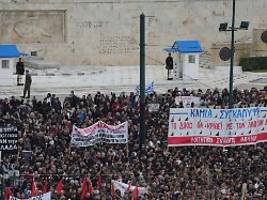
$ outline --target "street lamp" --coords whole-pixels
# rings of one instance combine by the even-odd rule
[[[219,29],[220,33],[222,31],[227,31],[228,25],[228,23],[221,23]]]
[[[145,118],[145,15],[142,13],[140,16],[140,119],[139,117],[140,123],[139,144],[139,149],[142,150],[142,147],[145,142],[146,135]]]
[[[247,21],[242,21],[239,27],[235,27],[235,0],[233,0],[232,21],[232,26],[230,27],[228,27],[228,23],[221,23],[219,27],[219,30],[220,32],[225,31],[231,31],[231,49],[229,54],[229,52],[227,53],[230,57],[230,69],[229,86],[229,108],[233,108],[233,72],[234,56],[235,48],[234,44],[235,36],[235,31],[240,30],[248,30],[249,24],[249,22]],[[223,52],[220,52],[220,58],[222,53],[223,55]],[[227,61],[229,59],[228,57]]]
[[[234,30],[234,31],[241,30],[248,30],[249,25],[249,21],[241,21],[240,25],[239,27],[235,27]],[[232,31],[232,27],[229,27],[228,29],[228,23],[221,23],[219,27],[219,30],[220,32],[225,31]]]

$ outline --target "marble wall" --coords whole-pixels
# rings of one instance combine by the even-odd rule
[[[232,7],[231,0],[102,0],[98,1],[94,0],[0,0],[0,43],[16,43],[22,51],[26,52],[37,51],[39,55],[44,57],[50,61],[55,61],[64,64],[99,65],[135,65],[139,63],[139,17],[142,12],[147,16],[146,21],[146,41],[147,45],[146,50],[147,55],[146,60],[146,64],[158,64],[164,61],[166,54],[163,49],[172,45],[175,40],[192,39],[196,39],[200,40],[205,50],[209,50],[214,43],[226,43],[230,41],[230,32],[218,33],[218,25],[223,22],[231,22],[231,11]],[[238,31],[236,41],[240,43],[251,41],[253,37],[252,30],[256,28],[267,29],[267,0],[236,0],[236,20],[238,26],[241,20],[246,20],[250,21],[250,27],[248,31]]]

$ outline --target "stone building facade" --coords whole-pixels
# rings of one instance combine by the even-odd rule
[[[166,55],[162,50],[170,45],[176,40],[193,39],[200,40],[205,50],[213,52],[211,49],[214,44],[223,44],[230,41],[230,32],[218,33],[218,25],[223,22],[231,22],[232,0],[0,0],[0,43],[16,43],[23,52],[34,52],[43,57],[49,61],[55,61],[64,64],[87,65],[135,65],[139,63],[139,17],[142,12],[147,16],[146,21],[147,64],[158,64],[163,61]],[[239,31],[236,38],[238,43],[246,43],[252,40],[254,36],[253,29],[267,29],[267,0],[236,0],[237,25],[242,20],[246,20],[250,21],[250,27],[248,31]],[[260,55],[265,54],[265,45],[262,50]]]

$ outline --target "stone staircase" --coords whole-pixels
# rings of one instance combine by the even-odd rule
[[[199,60],[200,68],[204,68],[209,69],[213,68],[214,65],[212,61],[212,56],[208,51],[204,51],[200,56]]]
[[[222,77],[224,78],[219,78],[216,80],[210,81],[209,85],[214,88],[224,88],[224,87],[228,88],[229,84],[229,77]],[[239,75],[235,75],[233,79],[234,83],[234,87],[242,82],[248,82],[246,81],[250,78],[247,75],[243,74],[237,74]]]

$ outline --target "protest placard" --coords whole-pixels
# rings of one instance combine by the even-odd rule
[[[175,104],[177,105],[181,104],[179,103],[182,102],[184,106],[188,105],[192,105],[190,104],[193,103],[196,105],[200,105],[200,97],[192,96],[176,96],[175,99]]]
[[[152,103],[148,104],[148,111],[151,112],[155,112],[159,111],[160,105],[159,103]]]
[[[18,149],[18,132],[17,127],[8,124],[6,125],[0,126],[0,150],[2,153],[3,154],[16,154]]]

